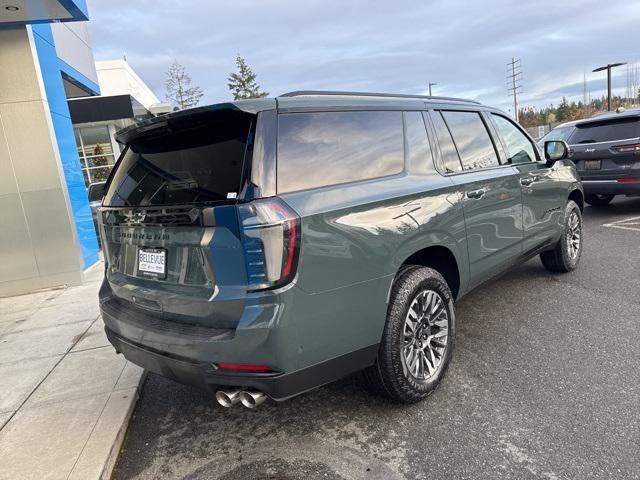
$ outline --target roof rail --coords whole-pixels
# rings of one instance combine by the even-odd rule
[[[413,98],[431,100],[440,100],[464,102],[477,104],[481,103],[473,100],[464,99],[453,97],[416,95],[406,94],[375,93],[367,92],[330,91],[302,90],[289,92],[279,95],[279,97],[317,96],[352,96],[375,97],[408,98]]]

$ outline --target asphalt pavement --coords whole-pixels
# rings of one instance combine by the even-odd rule
[[[114,474],[115,479],[175,478],[241,480],[390,479],[592,479],[640,479],[640,199],[617,198],[607,209],[586,208],[584,214],[586,239],[581,263],[577,271],[563,275],[548,274],[536,258],[472,292],[457,303],[458,330],[455,355],[442,386],[424,402],[411,406],[396,405],[368,393],[354,376],[279,404],[269,401],[256,410],[218,407],[213,395],[150,374],[147,378]]]

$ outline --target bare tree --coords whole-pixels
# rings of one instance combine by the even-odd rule
[[[197,105],[203,95],[202,89],[197,86],[191,86],[192,81],[190,76],[186,71],[185,67],[174,60],[174,61],[167,71],[165,83],[166,89],[166,100],[182,109],[190,108]]]
[[[256,75],[246,63],[246,61],[238,54],[236,60],[237,69],[238,69],[237,73],[232,73],[228,78],[228,86],[234,97],[234,100],[256,98],[262,98],[268,96],[268,92],[261,92],[259,86],[256,81]]]

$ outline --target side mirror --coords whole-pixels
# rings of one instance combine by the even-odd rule
[[[545,141],[544,146],[544,150],[545,158],[548,164],[551,164],[557,161],[567,158],[569,153],[569,148],[565,141],[557,140],[551,140],[549,141]]]
[[[89,185],[88,192],[89,202],[101,201],[106,193],[105,188],[107,182],[97,182]]]

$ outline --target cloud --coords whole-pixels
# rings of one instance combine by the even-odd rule
[[[540,106],[559,102],[563,94],[581,100],[583,73],[587,73],[592,96],[599,96],[606,89],[606,75],[590,73],[593,68],[608,62],[638,62],[640,2],[581,0],[561,2],[549,0],[530,2],[499,0],[485,2],[469,1],[349,1],[237,0],[233,2],[211,1],[125,0],[95,1],[90,2],[91,30],[95,56],[101,60],[126,56],[131,65],[160,97],[164,99],[164,75],[173,58],[184,64],[194,80],[205,91],[204,104],[230,99],[225,79],[235,68],[235,54],[240,53],[257,74],[261,87],[273,95],[301,89],[359,90],[404,93],[427,93],[427,82],[436,82],[434,94],[469,97],[506,109],[510,107],[506,84],[507,62],[513,57],[522,59],[523,91],[520,104]],[[614,91],[624,93],[626,69],[621,67],[614,78]]]

